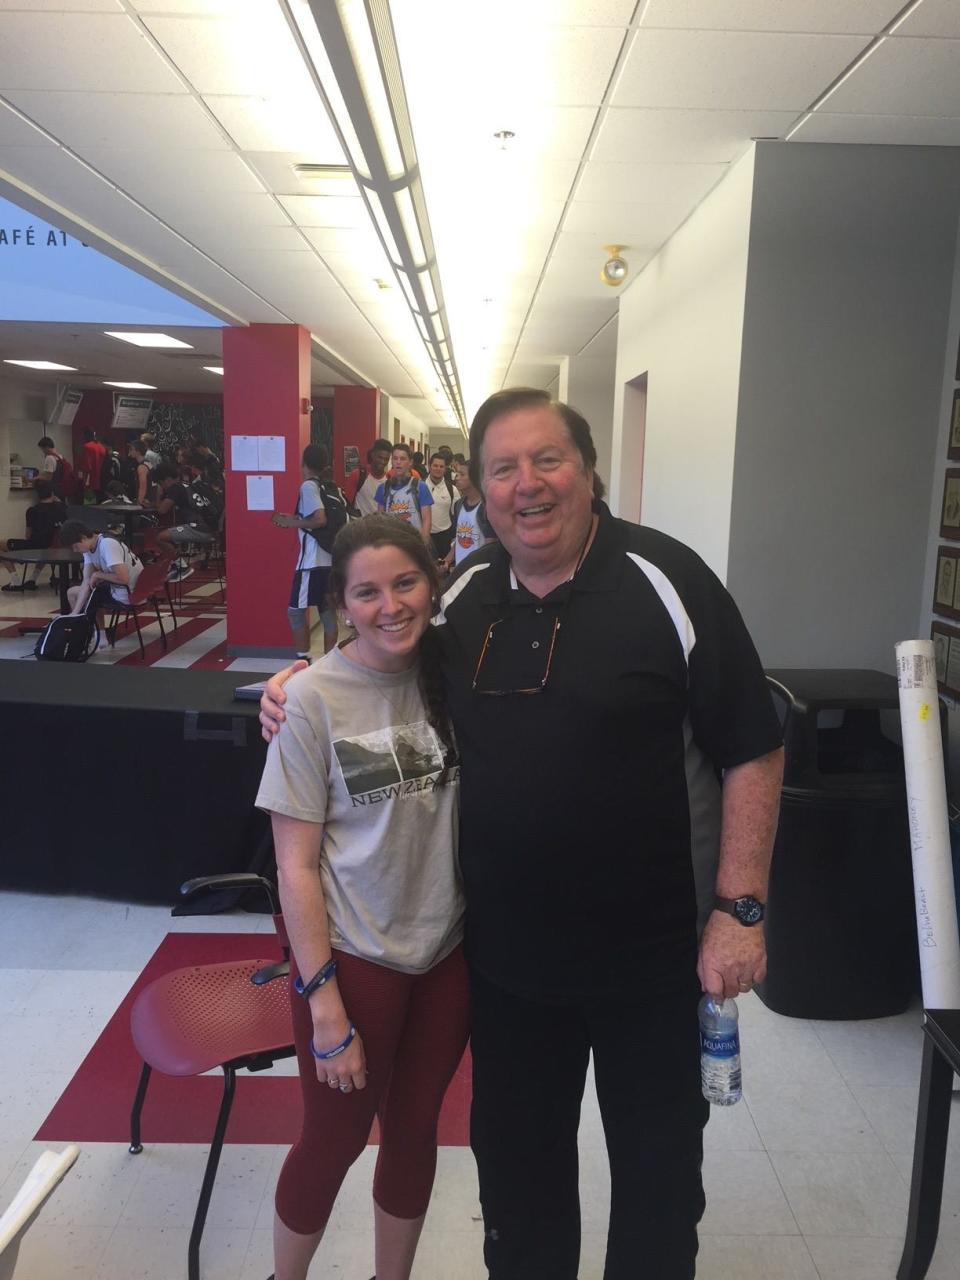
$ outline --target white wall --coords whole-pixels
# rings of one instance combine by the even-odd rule
[[[893,644],[914,634],[922,608],[933,469],[942,472],[937,443],[960,196],[960,149],[760,143],[756,151],[739,397],[727,585],[739,604],[766,666],[893,668]]]
[[[562,358],[557,398],[575,408],[589,423],[597,455],[597,472],[609,489],[611,477],[611,462],[616,382],[616,344],[617,322],[616,318],[604,333],[603,341],[592,343],[579,354]]]
[[[381,395],[381,426],[384,430],[385,437],[397,442],[402,434],[409,441],[423,436],[428,441],[430,434],[428,429],[398,398],[387,395]],[[394,427],[395,421],[399,421],[399,428]],[[386,405],[382,404],[385,399]]]
[[[35,443],[44,433],[43,418],[52,414],[56,397],[48,384],[0,376],[0,538],[25,537],[25,511],[34,500],[31,491],[9,490],[10,452],[17,452],[23,465],[40,467],[43,455]],[[66,457],[72,458],[71,428],[55,428],[48,431]],[[43,408],[38,418],[36,410]]]
[[[754,157],[752,147],[621,296],[610,472],[611,505],[618,515],[654,526],[694,547],[723,579],[726,575],[733,477],[740,361]],[[642,458],[636,427],[630,420],[630,399],[623,390],[628,382],[647,373],[646,427]]]

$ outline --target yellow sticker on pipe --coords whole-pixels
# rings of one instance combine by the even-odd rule
[[[929,718],[930,712],[930,705],[925,703],[919,707],[919,717],[921,721],[925,721]]]

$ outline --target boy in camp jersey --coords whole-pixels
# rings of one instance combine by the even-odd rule
[[[397,516],[417,529],[427,543],[431,544],[432,511],[433,500],[426,483],[412,475],[412,453],[405,444],[396,444],[393,449],[392,462],[393,473],[378,487],[375,498],[378,510],[382,513]]]

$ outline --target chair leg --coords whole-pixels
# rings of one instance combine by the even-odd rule
[[[217,1171],[234,1095],[236,1079],[235,1068],[224,1065],[224,1086],[221,1105],[206,1167],[188,1247],[188,1280],[200,1280],[199,1257],[200,1244]]]
[[[139,610],[133,607],[132,614],[136,629],[140,648],[142,661],[145,663],[145,652],[139,620]]]
[[[174,632],[178,626],[178,621],[170,591],[169,582],[165,582],[164,584],[168,606],[173,626]]]
[[[160,613],[158,597],[154,596],[152,599],[160,632],[160,636],[165,653],[167,650],[167,644],[166,637]]]
[[[149,1064],[144,1061],[131,1113],[130,1124],[130,1140],[129,1153],[138,1155],[142,1150],[140,1127],[141,1114],[152,1070]]]
[[[112,615],[107,631],[108,638],[111,648],[115,647],[116,641],[116,630],[119,618],[119,611],[115,609]]]

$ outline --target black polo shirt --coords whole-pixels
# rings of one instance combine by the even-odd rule
[[[662,533],[616,519],[601,505],[597,536],[575,579],[540,600],[516,582],[505,549],[497,543],[473,553],[445,593],[438,629],[443,645],[448,697],[463,765],[460,856],[467,897],[467,946],[472,964],[488,979],[519,995],[550,1002],[627,993],[644,983],[688,975],[696,954],[697,897],[708,911],[719,849],[720,771],[768,753],[781,744],[780,728],[759,659],[732,597],[693,551]],[[471,687],[485,640],[488,646],[477,679],[479,692]],[[540,694],[514,692],[536,686],[547,675]]]

